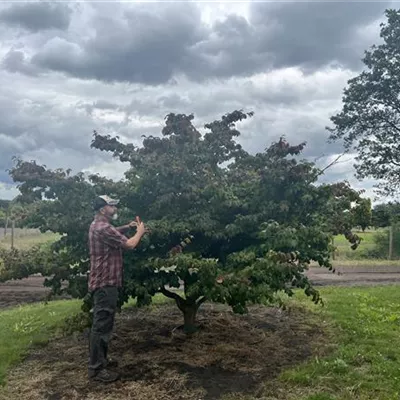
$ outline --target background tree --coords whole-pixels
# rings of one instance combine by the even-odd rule
[[[348,85],[344,91],[342,111],[331,118],[334,127],[327,128],[331,133],[331,140],[343,139],[346,148],[354,147],[358,154],[356,160],[356,171],[359,178],[371,177],[383,181],[377,186],[380,193],[386,195],[392,195],[400,190],[400,153],[399,149],[400,137],[400,49],[398,44],[400,40],[400,10],[389,9],[385,13],[387,20],[386,24],[381,24],[381,31],[380,35],[383,40],[381,45],[373,45],[370,50],[366,51],[363,59],[366,69],[356,77],[348,81]]]
[[[354,209],[354,226],[360,227],[362,231],[364,231],[372,225],[372,207],[371,200],[368,198],[363,198],[363,199],[359,201],[359,206]]]
[[[400,203],[396,202],[389,202],[387,203],[379,204],[375,205],[372,211],[372,223],[375,228],[389,227],[393,223],[399,222],[400,218]]]
[[[320,299],[319,294],[311,285],[304,273],[312,260],[330,269],[331,234],[344,233],[355,249],[360,239],[352,233],[354,206],[362,203],[361,196],[346,183],[318,185],[319,170],[310,162],[298,158],[306,144],[293,146],[282,139],[257,155],[248,154],[235,140],[240,134],[235,124],[253,115],[235,111],[205,126],[207,132],[202,136],[192,123],[194,115],[168,114],[161,137],[145,137],[140,147],[122,143],[118,138],[94,133],[92,147],[99,150],[111,152],[116,159],[130,164],[124,179],[115,183],[96,174],[85,179],[84,174],[71,175],[70,171],[50,170],[33,162],[18,160],[10,173],[22,193],[18,201],[31,203],[35,209],[28,221],[44,231],[49,230],[64,235],[46,255],[37,252],[38,262],[27,262],[20,253],[15,253],[3,270],[4,277],[21,263],[27,272],[37,269],[40,264],[51,279],[46,282],[57,292],[61,292],[61,281],[68,282],[67,292],[74,296],[85,297],[87,290],[87,274],[89,267],[87,240],[88,227],[93,217],[91,202],[97,194],[107,193],[121,199],[120,224],[139,215],[150,226],[151,234],[145,237],[138,250],[124,254],[125,283],[120,302],[136,297],[139,305],[149,304],[153,295],[158,292],[175,300],[184,317],[185,331],[193,331],[198,307],[206,300],[229,304],[235,312],[245,312],[248,303],[270,303],[278,290],[293,295],[293,288],[300,287],[317,303]],[[176,290],[183,284],[183,295]]]
[[[376,245],[374,250],[377,256],[381,258],[387,258],[391,259],[400,257],[400,204],[398,203],[388,202],[390,203],[379,204],[374,207],[372,214],[372,223],[375,228],[381,228],[378,233],[373,237]]]

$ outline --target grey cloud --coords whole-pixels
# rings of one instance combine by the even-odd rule
[[[48,38],[46,43],[37,47],[29,59],[14,51],[8,54],[3,64],[8,71],[28,74],[53,71],[84,79],[94,79],[106,82],[125,82],[158,85],[173,81],[177,76],[184,75],[195,81],[205,81],[240,76],[247,76],[281,67],[300,66],[307,72],[311,72],[324,65],[335,64],[355,69],[360,66],[363,51],[373,43],[360,30],[381,18],[389,2],[330,2],[313,1],[290,3],[285,2],[265,3],[251,3],[249,20],[234,13],[208,27],[202,23],[199,6],[192,3],[166,4],[158,3],[156,8],[151,5],[103,4],[82,6],[80,11],[75,11],[74,23],[70,30]]]
[[[225,77],[230,76],[248,76],[256,72],[263,72],[277,68],[299,66],[309,73],[323,66],[331,64],[356,69],[360,68],[364,50],[373,45],[362,38],[358,30],[384,17],[384,11],[390,2],[352,2],[304,1],[291,3],[283,2],[252,3],[249,21],[240,16],[231,16],[215,24],[211,36],[192,47],[185,70],[193,79],[201,79],[207,76]]]
[[[167,6],[157,5],[157,12],[149,8],[139,7],[121,10],[111,17],[107,14],[96,15],[92,22],[93,36],[78,43],[58,37],[52,39],[32,57],[32,63],[44,69],[63,72],[73,76],[89,79],[96,79],[109,82],[120,81],[141,82],[149,84],[163,83],[172,77],[184,56],[186,48],[200,39],[201,35],[199,30],[201,14],[197,6],[189,3],[176,5],[171,4]]]
[[[26,57],[24,51],[11,49],[5,56],[1,64],[4,69],[10,72],[18,72],[29,76],[29,75],[33,76],[39,74],[40,70],[34,65],[29,62]]]
[[[22,157],[26,159],[35,159],[51,168],[60,167],[71,167],[75,173],[92,161],[100,159],[103,157],[89,148],[92,132],[97,126],[92,119],[76,111],[75,107],[61,107],[41,101],[36,102],[2,97],[0,101],[0,182],[11,182],[6,170],[12,166],[12,157]]]
[[[70,24],[71,14],[71,9],[65,4],[53,2],[46,2],[42,1],[40,2],[15,3],[0,12],[0,21],[11,26],[17,26],[32,32],[36,32],[44,30],[55,29],[66,30]]]
[[[350,68],[358,68],[365,49],[373,44],[364,42],[357,35],[357,29],[384,17],[384,11],[391,3],[385,1],[377,2],[358,2],[352,1],[346,2],[316,1],[298,2],[287,4],[277,2],[273,3],[257,3],[252,5],[251,21],[257,27],[265,29],[267,33],[263,39],[259,41],[258,48],[260,52],[268,51],[274,55],[273,67],[283,67],[295,65],[300,66],[314,70],[319,67],[331,62],[336,62]],[[267,29],[269,25],[275,26],[272,32]]]

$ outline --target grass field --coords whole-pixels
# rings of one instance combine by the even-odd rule
[[[46,304],[26,305],[0,312],[0,384],[4,384],[6,373],[9,367],[21,360],[32,345],[45,345],[67,317],[73,315],[79,311],[79,301],[57,301]]]
[[[371,231],[366,230],[365,232],[356,232],[358,236],[362,237],[362,242],[356,250],[352,250],[350,247],[350,244],[347,240],[343,235],[337,235],[334,239],[334,244],[337,248],[335,255],[335,260],[349,260],[364,259],[367,257],[367,253],[375,248],[376,244],[373,238],[381,231],[369,230]]]
[[[280,379],[291,388],[294,394],[290,399],[325,400],[396,400],[400,398],[400,307],[398,286],[386,286],[369,288],[325,288],[321,291],[326,303],[325,307],[321,309],[304,302],[322,320],[328,321],[330,326],[332,341],[336,347],[336,351],[329,357],[325,359],[315,359],[313,362],[284,373]]]
[[[14,238],[14,244],[15,248],[23,250],[28,249],[36,245],[43,244],[57,240],[60,236],[57,234],[50,232],[45,233],[21,235]],[[0,241],[0,247],[11,248],[11,234],[1,238]]]

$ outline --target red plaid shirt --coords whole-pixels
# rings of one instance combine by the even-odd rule
[[[128,238],[119,232],[116,228],[112,226],[106,218],[102,216],[96,216],[90,226],[89,233],[90,264],[90,270],[88,286],[90,292],[98,288],[106,286],[114,286],[121,287],[123,276],[123,265],[122,250]]]

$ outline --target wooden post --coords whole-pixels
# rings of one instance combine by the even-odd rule
[[[7,233],[8,226],[9,220],[8,215],[6,218],[6,221],[4,229],[4,237],[6,237]]]
[[[390,261],[393,257],[393,225],[390,225],[389,230],[389,252],[388,257]]]
[[[14,249],[14,235],[15,225],[15,221],[13,218],[12,222],[11,235],[11,249]]]

